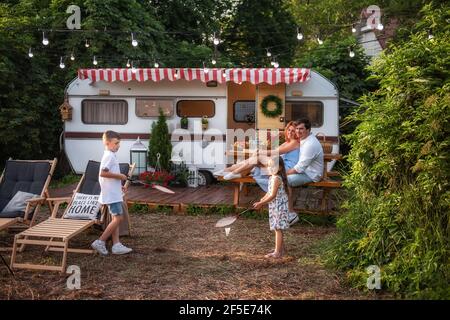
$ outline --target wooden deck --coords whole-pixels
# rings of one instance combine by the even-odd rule
[[[176,194],[169,194],[161,192],[155,189],[145,188],[141,185],[134,185],[130,186],[126,197],[129,204],[137,203],[152,206],[172,206],[176,212],[184,212],[188,205],[204,206],[225,205],[233,206],[233,190],[234,184],[221,183],[195,188],[171,188]],[[317,214],[325,214],[320,209],[322,194],[322,190],[313,188],[294,188],[294,207],[296,211]],[[265,193],[256,185],[248,185],[248,192],[242,192],[240,196],[240,207],[249,207],[253,201],[260,199]],[[63,188],[50,190],[50,196],[54,197],[71,196],[75,185],[71,185]],[[329,202],[329,207],[331,210],[327,214],[336,214],[336,209],[335,192],[339,191],[333,190]]]

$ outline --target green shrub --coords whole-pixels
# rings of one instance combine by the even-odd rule
[[[361,108],[351,116],[360,124],[347,138],[352,148],[348,158],[352,171],[344,178],[349,197],[343,205],[346,214],[338,219],[337,226],[339,233],[327,250],[327,262],[347,272],[348,280],[357,287],[364,288],[368,275],[364,270],[370,265],[378,265],[381,269],[382,288],[407,298],[450,298],[449,228],[450,178],[449,156],[450,148],[450,89],[449,74],[450,30],[446,21],[449,17],[445,9],[432,10],[428,6],[424,19],[418,23],[410,39],[392,48],[372,65],[373,76],[380,81],[380,89],[363,97]],[[428,39],[429,29],[433,29],[434,39]]]

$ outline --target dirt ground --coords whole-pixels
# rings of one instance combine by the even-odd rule
[[[133,213],[132,217],[132,237],[122,237],[122,242],[135,250],[127,256],[106,256],[69,253],[68,265],[78,265],[81,269],[81,290],[67,290],[66,283],[68,276],[55,272],[45,272],[18,270],[14,280],[0,261],[0,299],[277,299],[372,299],[376,297],[349,288],[342,284],[342,276],[324,268],[317,254],[316,243],[335,232],[334,227],[303,224],[298,223],[285,233],[287,255],[281,260],[267,260],[263,255],[273,250],[274,236],[269,230],[267,220],[247,219],[242,218],[236,221],[227,237],[223,229],[214,228],[214,224],[221,216],[188,216]],[[46,262],[59,261],[61,254],[43,252],[42,247],[28,247],[20,257],[22,261]],[[72,242],[72,247],[86,248],[99,235],[99,231],[92,229]],[[0,246],[10,243],[13,235],[3,232],[0,236]],[[9,253],[1,253],[8,262]]]

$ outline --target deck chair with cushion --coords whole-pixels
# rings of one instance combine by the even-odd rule
[[[59,271],[64,273],[66,269],[67,258],[68,252],[81,253],[94,253],[93,249],[85,249],[69,248],[69,242],[78,235],[96,224],[101,225],[106,219],[107,206],[100,206],[97,200],[100,193],[100,185],[98,179],[100,163],[95,161],[89,161],[85,172],[77,186],[72,197],[66,198],[48,198],[53,202],[54,207],[50,218],[16,235],[11,258],[11,269],[26,269]],[[16,263],[18,245],[26,246],[30,245],[45,246],[45,251],[59,251],[63,253],[61,265],[49,265],[25,263]],[[120,163],[120,172],[130,177],[134,169],[134,165]],[[59,207],[63,203],[68,203],[61,217],[57,217]]]
[[[56,158],[52,160],[7,160],[6,165],[0,179],[0,231],[12,228],[27,228],[33,225],[40,209],[41,205],[44,204],[48,195],[48,187],[57,163]],[[51,206],[49,202],[50,211]]]

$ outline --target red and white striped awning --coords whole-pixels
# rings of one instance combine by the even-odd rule
[[[298,82],[303,82],[309,80],[310,76],[310,69],[302,68],[240,68],[222,69],[218,68],[208,69],[206,73],[204,69],[182,68],[137,68],[133,69],[129,68],[108,68],[106,69],[79,69],[78,74],[79,79],[89,79],[94,82],[99,81],[113,82],[116,81],[128,82],[132,80],[142,82],[151,80],[156,82],[163,80],[175,81],[183,79],[188,81],[195,80],[199,80],[203,82],[216,81],[220,83],[231,81],[236,83],[249,82],[253,84],[266,83],[271,84],[284,83],[288,84]]]

